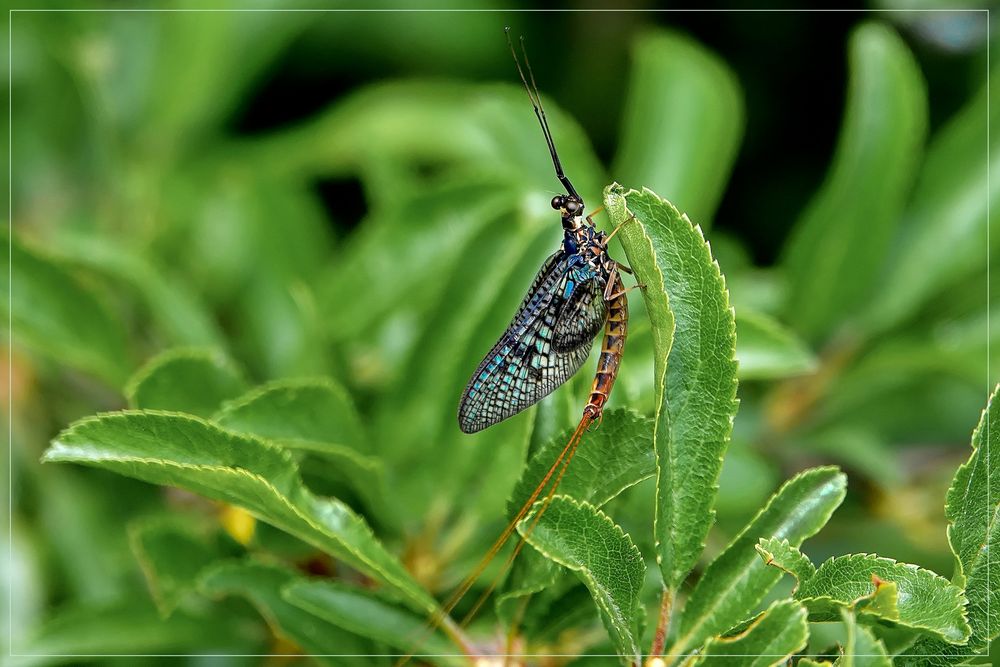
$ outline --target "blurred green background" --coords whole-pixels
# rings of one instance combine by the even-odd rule
[[[547,201],[559,187],[503,38],[505,24],[524,37],[564,165],[593,211],[607,182],[651,187],[703,226],[728,283],[738,320],[741,406],[723,476],[709,556],[722,547],[784,478],[810,464],[836,462],[850,474],[848,501],[805,550],[815,559],[846,552],[874,552],[951,574],[942,498],[1000,366],[990,332],[987,258],[996,255],[998,234],[987,235],[987,204],[998,192],[985,173],[1000,160],[995,108],[988,117],[987,15],[983,12],[14,12],[10,14],[10,171],[13,242],[11,319],[11,555],[3,574],[13,604],[0,610],[14,653],[294,653],[244,599],[192,595],[167,619],[158,614],[128,535],[152,520],[226,526],[217,546],[225,554],[257,553],[305,569],[330,570],[311,550],[262,526],[245,544],[227,511],[190,496],[92,470],[38,463],[47,442],[77,417],[128,406],[128,379],[156,354],[175,348],[206,348],[237,370],[240,388],[282,378],[326,376],[345,386],[362,419],[361,453],[376,462],[380,487],[323,478],[306,481],[352,504],[427,587],[443,597],[503,526],[505,501],[530,445],[575,421],[590,382],[589,369],[542,405],[543,419],[528,413],[471,438],[458,432],[454,411],[466,379],[506,324],[542,259],[556,248],[561,232]],[[634,298],[630,341],[612,405],[652,411],[651,339],[639,298]],[[615,502],[615,517],[647,553],[650,486],[643,483]]]

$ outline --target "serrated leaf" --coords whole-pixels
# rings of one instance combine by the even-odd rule
[[[652,445],[652,420],[628,410],[608,410],[599,428],[587,433],[584,441],[579,447],[559,486],[560,493],[580,501],[586,501],[599,508],[626,489],[655,474],[655,461]],[[530,551],[519,558],[505,583],[504,592],[498,599],[498,605],[505,605],[514,599],[540,591],[554,583],[557,571],[557,566]],[[507,504],[507,515],[512,518],[528,499],[548,471],[573,432],[571,428],[550,439],[536,451],[527,464]]]
[[[671,653],[686,653],[699,645],[709,637],[725,632],[750,616],[756,606],[781,578],[781,572],[775,568],[766,566],[754,548],[761,538],[784,538],[795,547],[820,530],[843,499],[846,491],[846,477],[835,468],[825,467],[806,470],[785,483],[758,514],[705,570],[688,598],[679,625],[679,631]]]
[[[264,437],[283,444],[293,442],[295,446],[321,452],[324,442],[347,446],[361,452],[371,449],[359,417],[348,392],[328,378],[308,379],[279,380],[259,387],[225,404],[213,417],[213,421],[230,430]]]
[[[816,569],[812,562],[798,549],[790,544],[786,538],[761,538],[755,548],[764,560],[765,564],[774,566],[781,570],[790,574],[796,578],[800,584],[813,576]]]
[[[199,590],[206,596],[240,595],[251,602],[271,628],[274,633],[287,639],[308,653],[319,657],[325,664],[340,664],[329,656],[346,655],[365,655],[372,652],[372,647],[353,634],[285,600],[282,595],[283,588],[304,578],[284,566],[251,560],[222,562],[206,570],[198,583]]]
[[[973,452],[968,461],[960,466],[947,493],[945,511],[949,522],[948,536],[956,561],[955,583],[965,585],[965,595],[968,600],[967,612],[971,635],[966,646],[956,647],[938,640],[926,639],[916,642],[909,652],[916,656],[905,660],[900,664],[919,664],[917,655],[940,655],[935,664],[945,665],[959,663],[967,654],[981,652],[1000,633],[1000,620],[992,609],[1000,608],[997,592],[1000,588],[1000,569],[990,556],[1000,549],[1000,533],[997,516],[1000,499],[1000,480],[998,473],[1000,457],[995,450],[1000,439],[1000,403],[997,399],[1000,386],[994,388],[972,437]]]
[[[842,667],[891,667],[892,662],[887,656],[885,646],[865,627],[858,624],[854,614],[845,608],[840,614],[847,632],[846,643],[843,648],[843,654],[839,662]]]
[[[634,220],[622,227],[619,237],[638,281],[646,286],[642,292],[653,328],[655,352],[654,367],[658,397],[654,441],[657,457],[657,491],[655,529],[657,558],[667,589],[676,589],[697,561],[714,517],[713,505],[717,491],[717,481],[738,404],[736,400],[735,323],[724,280],[700,229],[668,202],[648,190],[624,192],[614,184],[605,190],[606,207],[617,225],[634,216]]]
[[[141,519],[130,524],[128,528],[130,544],[147,580],[154,601],[162,616],[169,616],[177,607],[186,595],[195,589],[199,573],[221,554],[214,546],[204,530],[200,530],[188,520],[160,516]]]
[[[713,665],[761,667],[783,664],[794,654],[805,647],[809,635],[805,608],[799,603],[789,600],[779,600],[773,604],[747,627],[736,635],[711,638],[701,649],[701,657],[693,664],[700,665]]]
[[[125,328],[109,311],[97,296],[61,265],[24,246],[10,235],[10,230],[6,228],[0,236],[0,244],[9,245],[9,254],[4,252],[0,273],[0,314],[11,322],[10,343],[35,350],[60,362],[95,375],[116,387],[123,385],[129,371]]]
[[[382,461],[363,452],[371,451],[371,445],[352,400],[344,388],[327,378],[308,379],[302,378],[268,383],[226,403],[213,417],[213,421],[230,430],[266,438],[284,447],[310,456],[303,464],[307,473],[329,481],[346,484],[355,491],[382,523],[393,523],[394,517],[386,508],[387,489]]]
[[[624,490],[655,474],[655,463],[652,445],[652,420],[629,410],[615,409],[606,412],[599,428],[589,431],[578,449],[559,486],[559,493],[601,507]],[[575,430],[571,428],[547,441],[530,459],[508,502],[508,515],[513,517],[526,501],[548,471]]]
[[[417,658],[436,663],[449,663],[445,656],[456,653],[455,646],[444,637],[436,632],[432,632],[425,618],[398,607],[369,590],[336,582],[299,579],[293,580],[282,589],[282,597],[285,601],[331,624],[357,635],[371,639]]]
[[[736,77],[724,61],[686,35],[672,31],[656,30],[640,34],[632,49],[633,60],[618,152],[611,171],[623,182],[644,185],[657,192],[664,193],[682,210],[705,225],[710,223],[736,155],[744,127],[743,97]]]
[[[603,622],[620,656],[636,666],[642,661],[639,643],[640,615],[639,594],[645,575],[645,565],[642,556],[629,537],[608,517],[591,504],[556,494],[536,525],[534,519],[539,506],[518,524],[518,530],[527,542],[547,558],[574,572],[588,588],[599,610]]]
[[[927,125],[926,91],[919,68],[903,40],[884,23],[865,23],[853,31],[849,45],[850,80],[844,120],[833,164],[824,183],[795,226],[784,255],[791,288],[786,310],[787,319],[808,339],[814,341],[829,335],[831,326],[854,314],[872,294],[871,287],[878,275],[918,167]]]
[[[213,414],[222,402],[245,391],[246,385],[241,374],[227,357],[216,350],[196,348],[175,348],[157,355],[144,364],[132,377],[126,385],[125,393],[131,407],[143,409],[171,410],[207,417]]]
[[[810,373],[817,367],[817,358],[796,335],[769,316],[749,309],[741,308],[737,314],[736,321],[737,340],[736,355],[739,365],[738,373],[741,380],[762,379],[777,379]]]
[[[258,439],[233,433],[196,417],[168,413],[129,411],[80,420],[56,437],[42,460],[79,463],[106,469],[153,483],[176,486],[244,508],[257,517],[335,556],[379,581],[419,611],[433,613],[438,605],[413,579],[402,565],[379,542],[363,519],[337,499],[316,497],[303,486],[298,470],[288,452]]]
[[[951,643],[962,643],[968,639],[970,632],[964,609],[966,601],[959,588],[930,571],[889,559],[865,554],[856,554],[832,558],[823,563],[812,577],[800,585],[795,595],[810,611],[810,620],[819,621],[838,620],[841,608],[851,607],[859,601],[872,595],[877,590],[873,578],[895,584],[898,590],[894,617],[888,619],[902,626],[932,633]],[[866,606],[865,613],[877,613],[878,607]]]
[[[945,512],[949,523],[947,531],[949,542],[956,559],[956,582],[977,594],[1000,586],[1000,573],[987,573],[991,547],[997,543],[1000,530],[997,514],[1000,501],[1000,455],[997,450],[1000,442],[1000,401],[996,400],[1000,390],[1000,384],[993,391],[972,436],[973,452],[968,460],[958,468],[946,496]],[[1000,619],[988,619],[985,610],[990,607],[986,597],[976,599],[970,598],[970,620],[975,632],[975,638],[984,643],[995,638],[1000,630]]]

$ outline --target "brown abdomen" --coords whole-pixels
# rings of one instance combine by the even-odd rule
[[[584,410],[585,415],[589,415],[593,421],[598,421],[616,380],[627,333],[628,311],[627,297],[620,277],[616,273],[613,291],[617,296],[608,303],[608,315],[600,355],[589,401]]]

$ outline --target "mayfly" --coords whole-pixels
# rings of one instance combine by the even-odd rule
[[[584,202],[563,170],[526,54],[525,61],[531,83],[530,87],[510,41],[509,28],[507,37],[521,77],[541,126],[557,176],[568,192],[551,199],[551,206],[560,213],[564,236],[560,248],[546,259],[507,329],[475,370],[462,395],[458,413],[459,427],[466,433],[477,432],[506,419],[532,406],[564,383],[577,372],[589,356],[594,338],[603,326],[605,336],[590,398],[584,410],[584,419],[590,422],[599,421],[615,381],[625,341],[628,315],[626,292],[619,273],[629,269],[609,256],[607,248],[612,236],[596,229],[591,216],[583,217]]]
[[[607,254],[608,245],[618,228],[608,234],[596,229],[591,215],[584,218],[585,203],[562,168],[523,43],[521,49],[525,64],[523,70],[507,29],[507,41],[544,136],[558,179],[567,191],[551,199],[551,207],[560,213],[564,238],[558,250],[545,260],[510,324],[474,372],[462,396],[458,412],[459,427],[468,434],[483,430],[532,406],[571,378],[589,357],[595,336],[604,328],[604,338],[589,399],[577,428],[538,486],[474,570],[440,610],[444,616],[454,608],[524,518],[546,487],[550,487],[542,507],[533,516],[532,529],[551,499],[586,429],[599,422],[617,376],[627,332],[628,304],[621,272],[632,272]],[[492,584],[466,616],[467,622],[494,588]],[[509,565],[523,546],[522,540],[508,560]]]

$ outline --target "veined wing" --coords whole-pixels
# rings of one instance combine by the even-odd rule
[[[499,422],[529,407],[554,390],[572,376],[586,360],[590,352],[590,341],[573,349],[554,350],[553,342],[557,324],[567,305],[573,302],[575,291],[595,279],[587,265],[581,266],[560,250],[548,258],[539,272],[509,327],[479,365],[469,382],[462,397],[458,416],[461,429],[468,433],[473,433]]]
[[[589,347],[594,338],[604,325],[608,311],[604,296],[604,286],[595,276],[579,283],[561,309],[554,326],[552,342],[552,349],[559,353],[568,352],[582,346]]]

